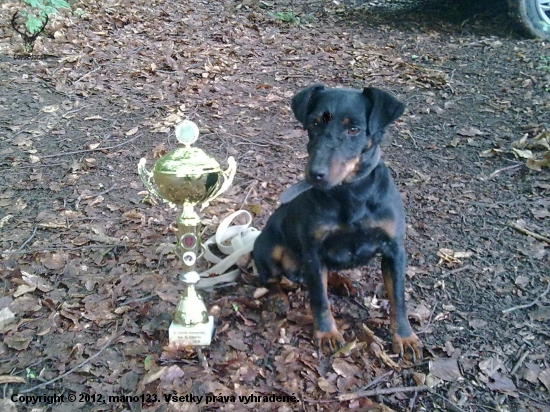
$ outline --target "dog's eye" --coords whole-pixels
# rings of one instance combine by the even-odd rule
[[[314,121],[309,124],[310,129],[311,128],[316,129],[320,127],[320,123],[316,121]]]
[[[355,134],[359,133],[360,129],[357,127],[350,127],[348,130],[348,134],[351,135],[357,135]]]

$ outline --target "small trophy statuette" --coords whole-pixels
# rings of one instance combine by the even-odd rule
[[[214,320],[213,316],[209,316],[202,298],[197,292],[194,285],[201,279],[197,272],[189,272],[184,275],[182,280],[187,284],[187,288],[178,301],[176,312],[172,323],[169,328],[169,340],[171,344],[178,343],[194,345],[210,345],[214,328]]]

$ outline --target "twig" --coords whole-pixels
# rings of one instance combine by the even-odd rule
[[[541,295],[531,302],[532,303],[512,307],[504,310],[502,310],[502,314],[506,314],[518,309],[523,309],[528,308],[533,306],[550,291],[550,281],[546,280],[548,282],[548,286],[542,295]]]
[[[508,170],[512,170],[521,167],[522,165],[520,162],[519,164],[515,164],[501,169],[497,170],[489,175],[489,178],[492,178],[501,173]]]
[[[35,225],[33,231],[31,235],[18,249],[18,251],[21,251],[34,237],[37,229],[37,225],[36,227]]]
[[[123,302],[122,304],[118,305],[118,308],[125,306],[127,306],[133,303],[137,303],[146,301],[153,298],[157,296],[156,292],[152,294],[148,295],[140,298],[134,299],[127,301]]]
[[[540,399],[535,398],[527,393],[519,391],[518,393],[522,396],[527,398],[533,401],[542,406],[543,406],[545,401]]]
[[[108,189],[107,189],[97,194],[93,195],[79,195],[75,203],[75,210],[78,210],[81,201],[93,198],[96,198],[105,194],[113,190],[118,188],[117,184],[115,184]]]
[[[72,85],[74,86],[75,85],[82,80],[93,73],[101,69],[103,67],[101,66],[85,74],[74,82],[73,83]]]
[[[470,269],[473,266],[469,265],[465,265],[465,266],[455,269],[454,269],[450,271],[445,274],[444,275],[444,276],[448,276],[449,275],[458,273],[463,271],[466,270]]]
[[[58,157],[68,155],[78,154],[99,151],[103,151],[117,148],[132,142],[133,141],[142,136],[142,134],[139,134],[134,137],[133,138],[116,145],[108,147],[98,147],[94,149],[89,149],[69,152],[53,154],[53,155],[42,156],[43,159],[46,158]]]
[[[383,347],[384,343],[381,339],[376,336],[373,331],[369,329],[366,325],[362,324],[361,326],[367,337],[367,343],[369,344],[369,348],[372,353],[386,365],[397,371],[401,370],[400,366],[391,359],[385,351]]]
[[[415,333],[417,334],[417,335],[425,333],[427,331],[431,324],[433,315],[437,307],[438,302],[436,302],[432,310],[427,324],[421,331]]]
[[[550,244],[550,238],[537,234],[531,231],[516,224],[513,224],[512,227],[518,231],[524,234],[531,236],[536,239],[547,243]]]
[[[429,392],[439,398],[444,402],[447,409],[452,412],[465,412],[465,411],[452,403],[447,399],[441,395],[432,390],[429,391]]]
[[[67,163],[59,162],[61,163],[49,163],[33,164],[25,166],[17,166],[10,169],[19,171],[18,170],[31,168],[44,167],[50,167],[64,165]],[[4,169],[0,169],[0,172],[3,172],[7,170],[7,168],[2,168]]]
[[[66,112],[61,116],[64,118],[66,118],[67,115],[75,113],[83,109],[92,106],[90,105],[85,105],[75,109]]]
[[[253,182],[250,186],[250,188],[247,193],[239,209],[242,209],[246,203],[247,200],[251,192],[256,186],[256,182]]]
[[[517,362],[512,369],[510,373],[512,375],[514,375],[516,371],[517,371],[528,355],[529,354],[529,350],[526,350]]]
[[[118,320],[115,326],[115,330],[112,335],[102,348],[98,352],[77,365],[68,371],[59,376],[55,378],[35,386],[24,390],[19,392],[19,394],[23,394],[31,392],[53,383],[59,380],[72,373],[100,355],[112,342],[117,336],[118,326]]]
[[[426,385],[420,385],[422,386],[408,387],[398,387],[382,389],[377,389],[357,392],[339,395],[338,400],[342,402],[356,399],[362,397],[369,397],[383,395],[388,395],[398,393],[429,391],[430,388]]]
[[[362,389],[361,387],[361,391],[364,391],[376,385],[384,380],[394,373],[394,372],[395,371],[391,370],[376,378],[370,382],[365,386]]]
[[[128,245],[122,244],[114,244],[110,245],[86,245],[78,247],[65,247],[61,246],[48,248],[43,248],[22,250],[12,251],[7,250],[0,252],[0,255],[22,255],[27,254],[61,250],[68,250],[72,251],[85,249],[102,248],[126,247]]]

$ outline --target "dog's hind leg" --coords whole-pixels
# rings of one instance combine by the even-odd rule
[[[266,285],[271,277],[277,275],[280,271],[277,266],[272,257],[273,252],[276,246],[276,241],[265,229],[255,241],[252,254],[254,263],[259,276],[260,283]]]

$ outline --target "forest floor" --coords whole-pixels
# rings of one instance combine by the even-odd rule
[[[550,178],[547,167],[539,171],[550,134],[550,43],[521,38],[508,18],[505,1],[441,0],[367,2],[291,1],[223,1],[94,0],[73,4],[72,12],[57,14],[34,44],[35,61],[14,59],[24,45],[9,25],[17,3],[0,4],[0,376],[0,411],[234,411],[550,411],[550,393]],[[330,294],[334,315],[349,345],[337,356],[320,353],[311,342],[312,324],[305,287],[289,290],[290,310],[277,316],[266,308],[267,297],[254,298],[258,287],[250,270],[235,285],[203,293],[208,308],[216,308],[217,330],[212,344],[199,356],[193,351],[175,351],[168,347],[167,329],[183,286],[175,279],[182,265],[173,252],[175,212],[165,204],[144,203],[145,191],[136,169],[139,158],[153,159],[175,147],[174,125],[187,118],[197,123],[202,131],[197,145],[224,164],[231,154],[239,163],[233,187],[201,212],[210,234],[222,218],[241,208],[254,213],[253,225],[260,230],[277,205],[281,192],[304,175],[306,135],[290,112],[290,98],[313,81],[332,86],[385,88],[407,103],[407,112],[389,129],[382,153],[404,198],[407,217],[407,302],[413,326],[424,343],[424,360],[392,368],[384,355],[395,361],[388,331],[387,301],[380,289],[379,260],[349,274],[361,298]],[[383,341],[380,353],[360,325],[368,325]],[[42,398],[34,405],[23,405],[30,395],[64,396],[63,400]],[[247,404],[238,396],[260,396]]]

